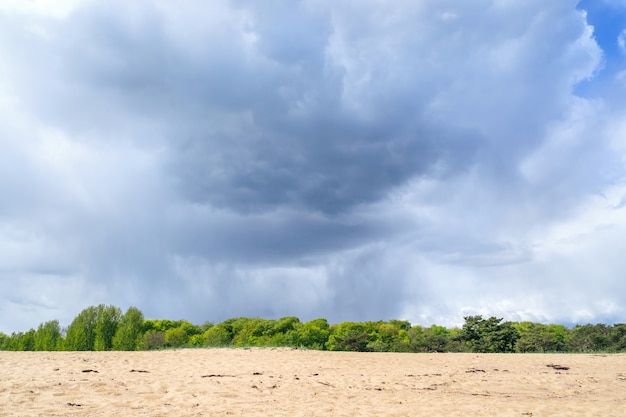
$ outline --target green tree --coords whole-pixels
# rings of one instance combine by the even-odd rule
[[[203,333],[207,331],[207,330],[215,325],[215,323],[211,321],[206,321],[200,326],[202,333]]]
[[[466,343],[462,339],[462,333],[463,333],[462,329],[456,328],[448,329],[449,334],[448,349],[445,351],[452,352],[468,352],[469,348]]]
[[[396,320],[386,322],[382,321],[376,322],[368,322],[364,323],[369,335],[366,349],[370,351],[387,352],[405,352],[409,351],[410,341],[407,330],[410,325],[408,322]]]
[[[33,351],[35,346],[34,343],[34,338],[35,330],[31,329],[26,332],[13,332],[10,336],[6,336],[3,342],[3,349],[11,351]]]
[[[584,325],[579,325],[574,328],[571,333],[570,344],[571,351],[578,352],[588,352],[607,351],[611,343],[611,328],[604,324],[588,324]]]
[[[341,322],[343,323],[331,326],[331,333],[326,344],[327,349],[331,351],[359,351],[363,352],[369,350],[367,345],[370,341],[370,335],[366,326],[364,323],[352,322]]]
[[[296,346],[299,344],[298,339],[299,336],[298,331],[303,325],[297,317],[284,317],[277,320],[272,321],[272,324],[265,329],[264,334],[267,339],[268,344],[272,346]]]
[[[626,351],[626,324],[615,324],[612,329],[610,336],[610,346],[609,348],[611,352],[622,352]]]
[[[193,335],[190,337],[189,336],[188,345],[195,347],[203,347],[207,345],[206,340],[204,333],[203,334],[199,334]]]
[[[10,335],[5,335],[2,346],[2,349],[8,351],[16,351],[17,349],[17,336],[24,333],[18,333],[14,332]]]
[[[220,347],[232,344],[232,337],[231,333],[226,326],[221,325],[223,324],[219,324],[211,327],[203,333],[204,345],[212,347]]]
[[[550,343],[550,350],[557,352],[562,352],[566,351],[569,341],[571,334],[570,330],[566,326],[559,324],[549,324],[548,329],[552,336]]]
[[[409,335],[411,351],[416,352],[445,352],[450,350],[452,339],[449,330],[442,326],[433,325],[428,328],[423,328],[419,326],[415,326],[410,329],[408,333]]]
[[[502,323],[502,318],[491,317],[488,319],[483,319],[481,315],[464,317],[465,321],[460,336],[473,352],[490,353],[494,353],[513,352],[516,342],[519,336],[517,331],[510,321]]]
[[[113,341],[113,350],[130,351],[137,350],[141,342],[141,338],[143,334],[143,327],[144,317],[142,312],[135,307],[130,307],[123,316],[121,316]]]
[[[390,320],[388,323],[393,325],[401,330],[405,330],[406,331],[410,330],[411,326],[410,322],[406,320]]]
[[[298,330],[297,345],[310,349],[323,350],[330,336],[330,326],[326,319],[320,318],[304,323]]]
[[[66,331],[65,344],[64,343],[65,350],[74,351],[88,351],[94,349],[96,320],[98,316],[98,311],[96,307],[90,306],[81,311],[74,319]]]
[[[166,319],[145,319],[144,322],[144,331],[152,330],[156,330],[164,333],[168,330],[172,328],[180,327],[181,321],[177,321]]]
[[[534,352],[538,353],[547,352],[561,352],[565,350],[569,336],[569,331],[565,326],[559,325],[546,325],[537,323],[525,322],[512,324],[517,330],[519,337],[515,346],[516,352]]]
[[[190,322],[185,320],[181,320],[176,328],[180,328],[184,331],[188,338],[192,336],[202,334],[203,332],[201,327]]]
[[[282,333],[282,334],[286,334],[291,331],[296,330],[303,325],[297,317],[290,316],[288,317],[284,317],[277,320],[273,321],[273,325],[269,329],[268,334],[271,335]]]
[[[189,337],[185,331],[182,327],[177,327],[175,328],[171,328],[166,331],[164,335],[165,339],[165,344],[171,347],[180,347],[184,345],[189,341]]]
[[[273,327],[273,321],[260,318],[251,318],[253,319],[241,320],[236,323],[241,325],[233,336],[233,343],[237,346],[261,346],[269,344],[267,334],[270,328]]]
[[[61,340],[61,329],[58,320],[53,320],[40,324],[34,335],[34,349],[37,351],[53,351],[58,350]]]
[[[72,322],[67,330],[65,339],[64,348],[71,351],[104,350],[110,350],[112,347],[112,343],[121,315],[119,308],[112,306],[102,305],[88,307],[81,311],[77,317]]]
[[[31,329],[24,333],[19,332],[15,335],[15,339],[14,350],[19,351],[35,351],[35,329]]]
[[[113,349],[113,339],[117,331],[121,316],[121,310],[114,306],[99,305],[96,309],[97,311],[96,321],[94,331],[94,350],[99,351],[107,351]]]

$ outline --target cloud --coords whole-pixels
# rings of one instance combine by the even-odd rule
[[[4,305],[0,317],[20,317],[10,325],[0,322],[0,330],[9,331],[58,317],[65,324],[85,305],[101,303],[139,306],[148,316],[217,321],[238,315],[326,317],[333,321],[404,318],[423,323],[455,324],[468,312],[568,322],[622,317],[619,308],[608,311],[600,305],[621,305],[612,278],[623,265],[603,247],[619,243],[602,229],[588,231],[590,244],[570,253],[560,244],[546,245],[552,229],[563,223],[573,230],[587,230],[586,209],[606,218],[594,196],[616,189],[624,175],[620,101],[610,96],[593,99],[573,94],[579,82],[593,83],[604,56],[576,2],[434,2],[275,2],[261,7],[249,1],[217,1],[207,5],[187,0],[175,4],[163,1],[64,3],[63,13],[49,14],[44,3],[33,3],[33,8],[0,7],[0,220],[0,248],[8,255],[0,264]],[[588,250],[608,261],[592,301],[573,290],[559,291],[568,275],[570,288],[589,289],[584,266],[570,258]]]
[[[0,6],[0,12],[9,15],[26,15],[49,18],[60,19],[66,18],[76,10],[85,2],[81,0],[31,0],[26,2],[18,0],[4,0]]]

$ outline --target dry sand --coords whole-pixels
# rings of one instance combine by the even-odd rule
[[[417,354],[325,352],[285,349],[196,349],[147,352],[0,352],[0,416],[351,416],[626,416],[626,355]]]

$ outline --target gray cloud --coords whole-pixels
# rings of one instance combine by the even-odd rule
[[[576,289],[590,288],[580,266],[568,267],[568,251],[553,230],[588,230],[604,207],[591,196],[605,194],[618,206],[623,166],[623,107],[616,91],[601,100],[575,96],[573,90],[582,79],[593,84],[603,56],[575,0],[548,5],[538,1],[507,5],[485,0],[473,5],[456,2],[391,3],[278,2],[262,6],[247,1],[215,2],[208,6],[189,0],[176,5],[158,1],[83,3],[66,15],[0,12],[0,231],[2,299],[0,330],[14,330],[6,318],[18,316],[18,328],[54,318],[67,321],[88,303],[136,305],[152,317],[186,317],[198,322],[242,315],[327,317],[331,320],[405,318],[418,322],[456,323],[468,312],[567,322],[623,317],[622,309],[603,310],[597,300],[620,305],[611,278],[623,265],[611,256],[593,300],[582,300],[577,291],[559,291],[566,273]],[[582,249],[601,254],[604,245],[620,245],[597,230]]]

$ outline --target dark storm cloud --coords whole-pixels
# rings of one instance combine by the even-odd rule
[[[183,194],[194,202],[205,202],[243,212],[269,209],[278,205],[312,209],[331,214],[345,211],[356,205],[372,202],[384,197],[392,187],[402,184],[413,176],[429,174],[438,161],[451,165],[455,171],[465,168],[472,157],[472,148],[461,157],[463,146],[455,147],[442,132],[436,138],[418,131],[396,132],[397,126],[363,128],[359,125],[347,126],[330,116],[316,116],[315,120],[299,121],[303,131],[297,132],[290,128],[253,129],[249,132],[243,132],[244,140],[227,135],[219,138],[209,137],[193,141],[178,156],[174,168],[184,184]],[[220,149],[217,140],[232,145],[226,150]]]
[[[173,240],[174,247],[187,255],[204,257],[212,261],[229,260],[248,262],[273,263],[303,257],[316,257],[323,254],[357,245],[363,238],[374,239],[387,229],[384,224],[371,223],[366,225],[345,220],[331,220],[318,216],[301,213],[278,213],[240,217],[226,214],[218,211],[208,212],[204,210],[190,210],[178,214],[187,217],[171,223],[173,227],[168,234]]]
[[[128,137],[147,146],[160,142],[169,149],[168,166],[181,194],[189,200],[243,212],[268,210],[280,204],[334,213],[383,198],[389,190],[417,175],[432,174],[434,165],[445,166],[454,173],[470,165],[476,147],[480,146],[480,136],[468,131],[461,140],[458,133],[429,123],[420,110],[420,96],[412,96],[413,85],[405,84],[407,93],[381,100],[376,95],[368,100],[376,116],[364,117],[344,104],[343,68],[326,57],[332,31],[328,19],[295,6],[280,11],[291,18],[284,24],[280,14],[260,10],[243,28],[222,24],[206,32],[199,28],[193,45],[185,44],[174,34],[178,27],[154,7],[123,6],[123,14],[112,3],[77,12],[53,30],[52,40],[36,42],[30,60],[37,63],[30,71],[40,72],[43,65],[47,76],[26,87],[44,119],[81,133],[93,131],[111,141]],[[140,131],[142,123],[153,128]],[[25,77],[29,82],[37,76]]]

